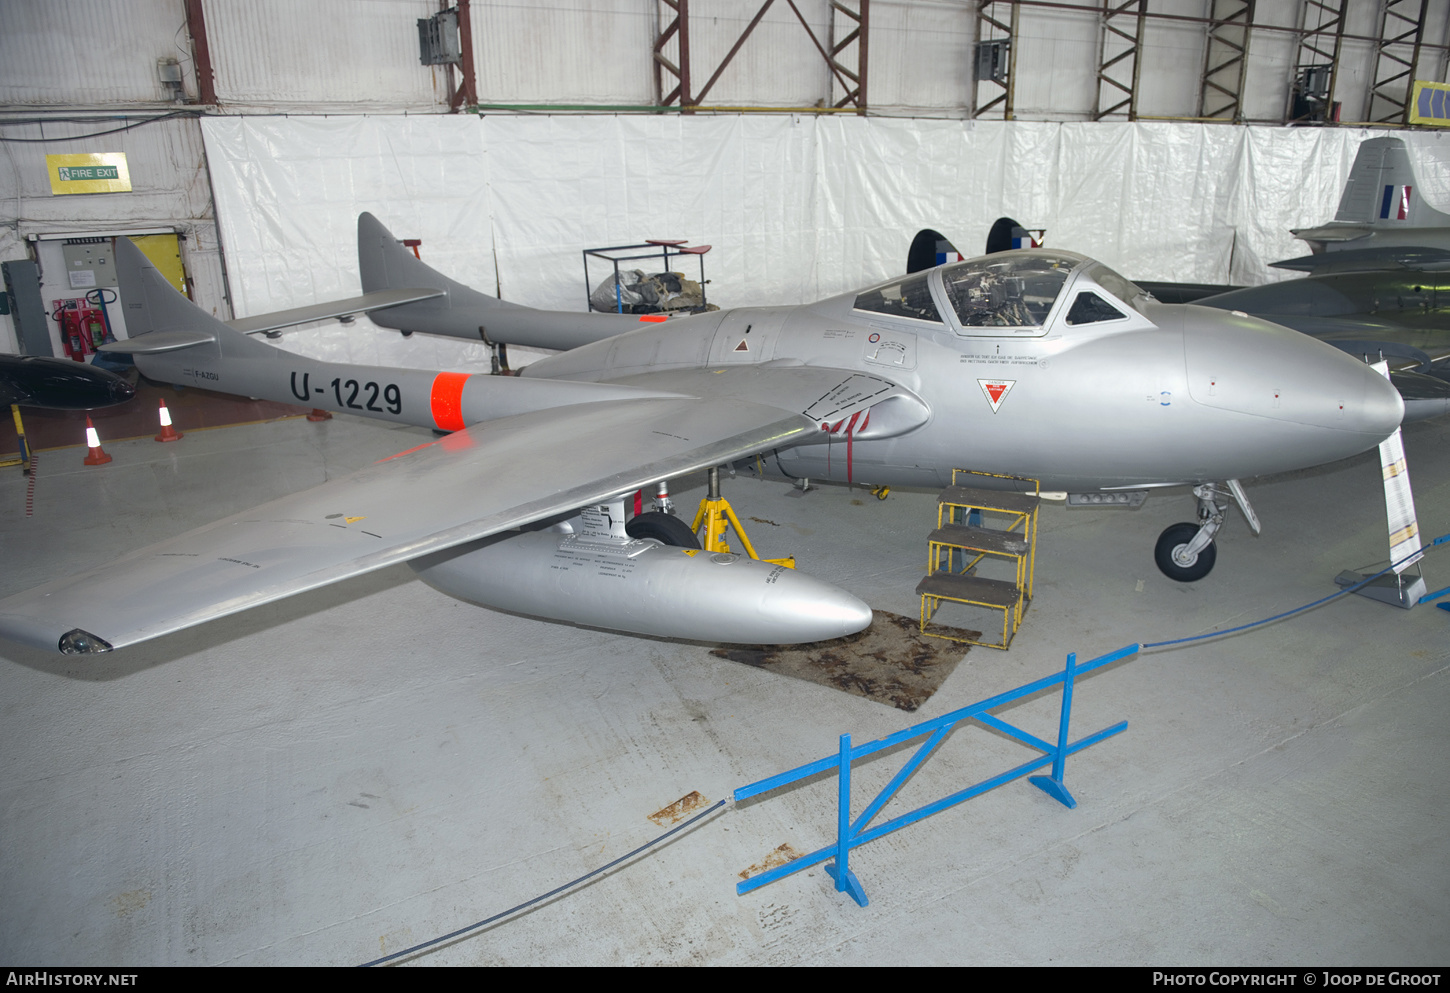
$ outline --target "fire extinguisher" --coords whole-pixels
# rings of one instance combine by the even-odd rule
[[[80,301],[74,299],[54,300],[55,307],[51,316],[59,323],[64,350],[69,358],[84,363],[86,354],[93,349],[87,348],[87,340],[81,317]]]
[[[116,302],[118,298],[116,291],[104,288],[97,288],[87,292],[85,300],[96,315],[101,325],[99,332],[102,337],[94,342],[97,348],[103,343],[110,343],[116,340],[110,324],[107,308],[107,304]],[[95,338],[96,329],[92,328],[92,337]],[[110,297],[105,296],[109,293]]]
[[[97,309],[87,308],[79,311],[79,320],[83,333],[84,340],[88,351],[93,352],[105,342],[105,326],[101,311]]]

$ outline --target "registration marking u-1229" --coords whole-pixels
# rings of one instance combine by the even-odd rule
[[[361,383],[356,379],[333,378],[330,384],[337,406],[341,408],[372,411],[382,413],[385,408],[377,405],[380,396],[386,406],[386,412],[396,415],[401,413],[401,391],[398,385],[389,383],[381,385],[375,382]],[[299,401],[311,402],[314,394],[325,394],[328,390],[321,386],[314,388],[310,386],[310,373],[302,373],[300,389],[295,370],[291,375],[291,392]],[[357,402],[361,394],[365,402]]]

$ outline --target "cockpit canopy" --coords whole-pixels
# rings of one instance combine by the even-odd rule
[[[995,254],[939,267],[866,290],[856,297],[854,308],[862,311],[953,326],[959,335],[1010,335],[1044,333],[1059,298],[1071,282],[1071,301],[1064,304],[1062,317],[1055,321],[1070,326],[1121,321],[1142,316],[1137,307],[1145,295],[1141,289],[1103,264],[1074,253],[1044,250]],[[953,321],[944,320],[938,304],[948,304]]]
[[[1043,325],[1073,269],[1083,263],[1082,258],[1042,254],[987,256],[943,267],[941,274],[946,295],[962,327],[1027,327]]]

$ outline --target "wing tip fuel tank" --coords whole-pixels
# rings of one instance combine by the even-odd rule
[[[869,606],[846,591],[793,570],[739,556],[665,546],[651,540],[597,541],[546,531],[477,542],[411,563],[424,581],[451,596],[503,610],[610,630],[695,641],[743,644],[795,644],[835,639],[866,629],[873,617]]]

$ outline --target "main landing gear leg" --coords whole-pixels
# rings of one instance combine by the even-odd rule
[[[1215,536],[1223,525],[1228,506],[1223,497],[1231,495],[1240,508],[1254,533],[1260,533],[1260,524],[1238,480],[1227,480],[1224,490],[1212,482],[1195,486],[1193,491],[1198,503],[1198,524],[1178,523],[1162,531],[1155,548],[1155,561],[1165,576],[1179,582],[1193,582],[1203,578],[1212,570],[1216,560]]]
[[[698,549],[702,547],[694,531],[684,522],[675,516],[675,508],[668,492],[667,480],[659,480],[650,510],[634,516],[625,525],[626,534],[632,538],[653,538],[668,546]]]

